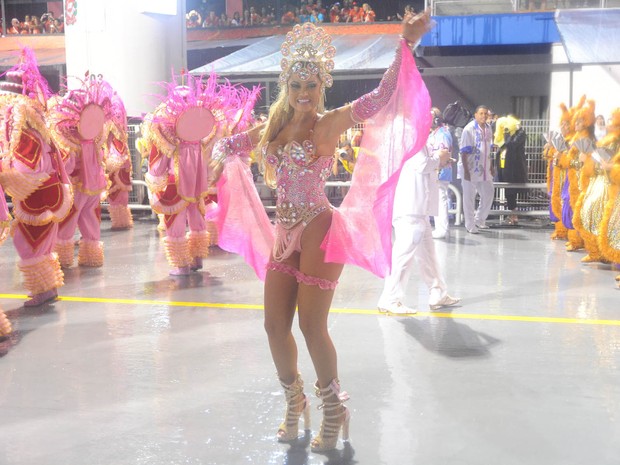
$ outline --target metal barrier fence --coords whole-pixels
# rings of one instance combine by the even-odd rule
[[[543,217],[548,215],[548,201],[546,193],[546,162],[541,155],[545,141],[543,135],[549,132],[549,124],[548,120],[529,119],[520,121],[527,134],[526,155],[528,171],[528,182],[524,184],[495,183],[495,200],[490,214],[496,217],[512,213],[506,208],[505,189],[520,189],[517,197],[517,209],[515,213],[519,215]],[[128,133],[129,147],[132,155],[133,177],[134,188],[130,195],[129,205],[132,210],[145,211],[150,210],[144,174],[146,170],[140,155],[135,146],[136,140],[139,136],[139,125],[130,125]],[[339,206],[350,185],[351,175],[338,163],[338,170],[328,180],[326,184],[326,194],[332,204]],[[462,224],[462,204],[460,183],[457,179],[450,187],[450,211],[456,225]],[[257,176],[256,185],[260,197],[267,211],[272,213],[275,209],[276,195],[274,190],[267,188],[262,181],[262,177]],[[357,143],[364,130],[364,124],[359,124],[342,135],[341,146],[350,141]]]

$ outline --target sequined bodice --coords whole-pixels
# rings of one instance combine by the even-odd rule
[[[302,145],[294,141],[278,149],[278,156],[267,157],[267,162],[277,166],[277,188],[276,219],[279,224],[288,229],[300,223],[304,226],[320,213],[331,207],[324,191],[326,181],[331,174],[332,166],[334,159],[330,157],[313,157],[314,150],[310,141],[305,141]]]

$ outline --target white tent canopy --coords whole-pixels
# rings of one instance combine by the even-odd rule
[[[231,54],[191,71],[191,74],[208,74],[213,71],[224,77],[229,77],[234,75],[258,78],[262,80],[276,80],[281,70],[280,65],[281,56],[280,47],[284,37],[280,35],[265,38]],[[385,34],[381,35],[365,34],[358,35],[332,35],[332,43],[337,49],[335,60],[335,73],[351,71],[376,71],[381,75],[388,66],[392,63],[398,42],[398,34]]]

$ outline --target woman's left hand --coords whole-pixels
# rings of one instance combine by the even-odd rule
[[[412,43],[417,43],[426,32],[430,31],[435,23],[431,20],[429,8],[423,12],[415,15],[410,14],[406,14],[402,23],[402,36],[408,41]]]

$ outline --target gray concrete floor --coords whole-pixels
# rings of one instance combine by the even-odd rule
[[[351,396],[351,444],[325,456],[310,452],[307,439],[293,446],[277,443],[273,437],[285,409],[262,326],[262,285],[240,258],[214,248],[202,271],[187,278],[169,278],[161,240],[152,220],[138,219],[134,230],[111,232],[107,221],[101,225],[106,259],[103,269],[68,268],[59,301],[37,309],[22,309],[23,293],[16,255],[10,240],[0,250],[0,306],[14,327],[12,336],[0,340],[0,465],[250,464],[364,464],[469,465],[492,464],[620,464],[620,295],[610,266],[580,264],[581,253],[566,253],[561,242],[549,241],[550,230],[532,227],[495,228],[475,236],[455,227],[451,241],[434,241],[452,294],[462,297],[462,304],[449,313],[428,313],[425,289],[414,274],[408,303],[424,311],[414,318],[383,317],[374,310],[383,281],[362,270],[347,266],[336,293],[329,325],[338,350],[341,382]],[[309,388],[314,381],[313,367],[300,341],[300,368]],[[322,412],[312,409],[312,432],[317,432]]]

